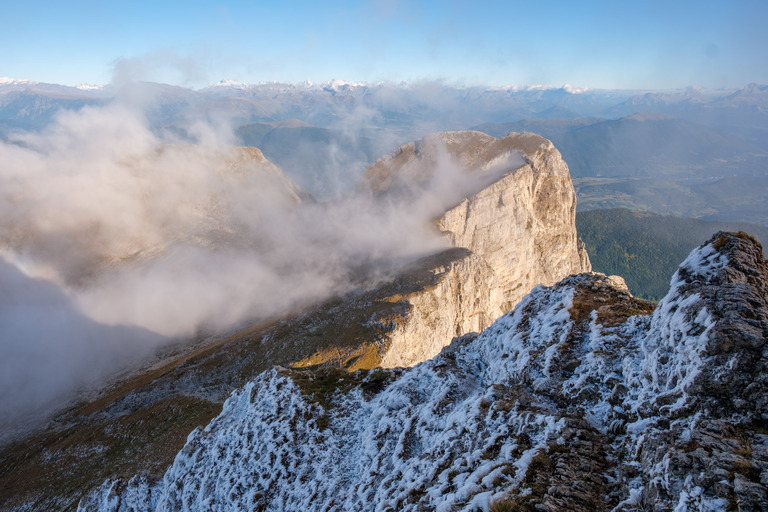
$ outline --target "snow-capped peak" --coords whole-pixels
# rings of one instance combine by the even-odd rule
[[[229,79],[223,79],[213,84],[209,87],[221,87],[238,88],[242,89],[243,88],[248,88],[250,84]]]
[[[102,84],[92,84],[82,83],[84,84],[79,84],[76,88],[81,90],[88,91],[99,91],[104,90],[105,86]]]
[[[39,83],[34,81],[26,80],[21,80],[8,77],[0,77],[0,85],[33,85]]]

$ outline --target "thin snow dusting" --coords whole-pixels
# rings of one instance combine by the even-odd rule
[[[427,364],[421,365],[369,402],[359,392],[340,397],[329,412],[308,401],[289,377],[273,369],[231,396],[221,414],[204,429],[193,433],[160,484],[149,490],[143,480],[130,481],[120,500],[115,499],[113,482],[105,483],[98,494],[81,503],[80,510],[251,510],[267,499],[269,510],[362,510],[373,504],[375,510],[416,510],[418,504],[445,510],[484,508],[496,492],[500,480],[512,483],[511,467],[524,474],[529,459],[556,437],[562,424],[549,415],[496,410],[485,405],[483,390],[467,388],[469,374],[441,372]],[[504,443],[523,431],[530,432],[533,445],[519,457],[515,443]],[[327,418],[327,428],[320,428],[318,418]],[[502,442],[500,451],[492,448]]]
[[[685,406],[688,395],[687,389],[701,370],[708,337],[714,322],[699,295],[679,293],[682,285],[687,282],[707,281],[727,264],[727,258],[721,254],[709,243],[692,251],[672,278],[670,292],[662,299],[653,315],[650,328],[640,344],[643,355],[634,368],[630,368],[632,361],[628,360],[625,370],[628,382],[637,392],[630,405],[636,411],[643,406],[658,404],[669,411],[679,409]],[[687,274],[687,279],[683,280],[682,273]]]
[[[625,462],[627,468],[638,468],[648,440],[666,430],[683,440],[690,439],[690,426],[701,418],[696,414],[674,420],[674,415],[690,405],[689,389],[706,362],[706,342],[714,322],[698,293],[682,293],[684,280],[709,279],[728,262],[710,244],[694,251],[674,277],[670,293],[662,300],[652,317],[633,315],[619,325],[605,326],[596,311],[578,327],[570,316],[579,284],[598,278],[588,275],[573,276],[550,288],[536,287],[521,303],[474,339],[458,339],[436,357],[405,371],[372,397],[358,384],[322,405],[295,384],[290,371],[275,368],[236,392],[225,402],[222,413],[203,429],[194,431],[161,482],[152,484],[137,476],[129,481],[108,481],[80,503],[79,511],[314,510],[335,511],[388,510],[487,511],[491,504],[515,491],[519,497],[531,492],[525,485],[533,460],[561,443],[568,427],[565,413],[556,405],[565,401],[600,434],[613,436],[611,457]],[[654,462],[649,476],[625,478],[616,510],[633,510],[648,489],[664,489],[675,511],[723,509],[724,504],[689,481],[675,483],[670,480],[670,457],[665,455]],[[576,366],[562,367],[569,354]]]

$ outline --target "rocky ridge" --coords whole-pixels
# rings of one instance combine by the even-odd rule
[[[464,180],[457,189],[466,195],[445,198],[450,207],[436,218],[435,224],[452,246],[468,249],[472,254],[448,268],[440,270],[441,277],[434,288],[406,297],[412,309],[406,321],[399,324],[389,335],[390,347],[382,357],[382,367],[408,366],[432,357],[453,337],[483,330],[497,317],[510,309],[537,284],[551,285],[567,275],[591,270],[588,256],[575,231],[576,197],[567,167],[560,154],[550,141],[536,135],[514,133],[498,139],[479,132],[466,131],[434,134],[418,142],[405,145],[392,156],[379,161],[366,172],[366,184],[378,195],[420,194],[419,189],[437,180]]]
[[[437,354],[454,336],[482,330],[493,321],[493,313],[511,305],[537,279],[550,284],[572,272],[588,269],[588,258],[577,242],[573,220],[575,198],[565,165],[549,141],[530,134],[516,134],[499,140],[471,131],[435,135],[434,151],[419,149],[421,172],[433,173],[447,170],[459,192],[437,204],[436,223],[449,239],[468,246],[449,248],[404,265],[373,284],[364,282],[359,289],[304,310],[287,312],[284,316],[211,339],[167,358],[106,389],[94,400],[73,407],[59,415],[48,429],[0,450],[0,510],[71,509],[84,492],[111,476],[129,476],[139,471],[149,481],[160,478],[193,427],[214,418],[227,396],[275,364],[313,373],[318,366],[355,371],[390,365],[412,364]],[[212,221],[196,240],[200,243],[238,243],[228,228]],[[503,254],[513,255],[506,243],[526,251],[514,270],[506,267]],[[237,180],[242,173],[236,161],[221,171]],[[423,166],[424,156],[439,153],[441,166]],[[263,159],[258,150],[241,150],[244,161]],[[282,202],[290,205],[309,199],[298,191]],[[565,264],[557,266],[542,251],[564,256]],[[526,196],[514,199],[516,189],[526,187]],[[385,202],[388,191],[381,187],[376,193]],[[482,209],[492,208],[492,214],[484,215]],[[523,273],[526,264],[533,270]]]
[[[109,481],[80,504],[80,510],[183,510],[206,509],[249,510],[508,510],[766,510],[768,501],[768,411],[764,403],[768,388],[768,267],[758,242],[744,234],[719,233],[688,256],[672,280],[670,291],[657,307],[631,297],[621,280],[594,273],[569,276],[550,288],[538,286],[512,311],[504,315],[479,335],[459,337],[433,359],[406,370],[379,370],[348,375],[280,369],[269,370],[231,396],[220,415],[205,428],[194,430],[161,481],[154,484],[143,477]]]

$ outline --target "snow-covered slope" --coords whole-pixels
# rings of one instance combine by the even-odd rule
[[[273,369],[233,394],[208,427],[194,431],[161,482],[150,482],[138,476],[128,481],[109,481],[81,502],[80,510],[499,510],[503,504],[541,510],[688,510],[763,510],[768,499],[767,371],[768,361],[768,268],[758,244],[744,234],[719,234],[689,255],[673,279],[671,290],[651,315],[652,306],[632,298],[621,280],[594,273],[571,276],[550,288],[536,287],[519,305],[480,334],[458,338],[437,357],[407,370],[379,370],[349,374],[328,371],[315,373]]]

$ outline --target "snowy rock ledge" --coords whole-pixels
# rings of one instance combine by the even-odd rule
[[[502,510],[501,504],[526,510],[767,510],[768,496],[768,269],[759,244],[744,234],[720,233],[691,253],[674,276],[670,292],[656,307],[631,297],[620,281],[597,273],[574,275],[551,287],[536,287],[520,304],[481,333],[456,339],[434,359],[405,370],[378,370],[348,374],[333,371],[303,372],[274,369],[231,395],[220,415],[204,428],[194,431],[161,482],[149,482],[140,477],[108,481],[81,501],[79,510],[122,511],[270,510],[275,511],[439,510],[446,511]]]

